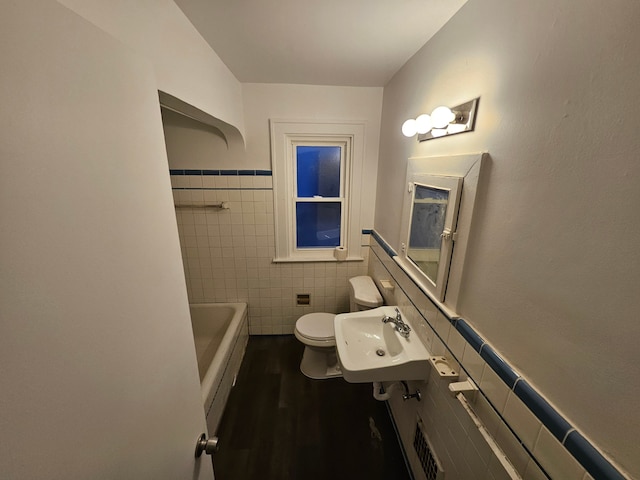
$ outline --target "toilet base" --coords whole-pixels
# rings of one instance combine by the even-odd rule
[[[319,348],[313,347],[306,345],[300,367],[301,372],[310,379],[324,379],[338,377],[344,376],[341,371],[336,352],[334,347],[328,348]]]

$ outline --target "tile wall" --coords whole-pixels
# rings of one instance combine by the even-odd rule
[[[367,273],[376,280],[387,304],[400,304],[414,330],[434,355],[445,355],[461,373],[460,381],[469,377],[481,388],[472,399],[472,407],[522,478],[531,480],[544,479],[580,480],[625,478],[575,429],[565,420],[462,319],[447,317],[415,284],[392,259],[395,253],[377,234],[362,234],[363,262],[272,263],[274,251],[273,193],[271,171],[249,170],[171,170],[171,176],[188,293],[190,302],[248,302],[250,334],[292,334],[296,320],[302,315],[314,311],[339,312],[348,311],[348,278]],[[497,479],[510,478],[459,402],[448,391],[448,382],[432,373],[428,382],[410,382],[411,389],[421,389],[423,401],[403,401],[399,394],[390,399],[390,405],[416,479],[424,478],[412,445],[418,416],[422,419],[435,452],[443,465],[447,480],[476,478]],[[310,294],[310,306],[297,306],[296,294]],[[226,202],[229,209],[203,208],[206,203]],[[378,282],[387,278],[395,287],[393,291],[383,290]]]
[[[258,170],[170,170],[188,294],[190,303],[215,302],[247,302],[250,334],[292,334],[297,318],[307,313],[319,311],[335,313],[348,311],[348,278],[367,273],[369,234],[362,234],[362,253],[364,261],[344,262],[272,263],[275,254],[272,171]],[[310,306],[297,306],[297,294],[310,294]],[[204,207],[218,202],[226,202],[227,209]]]
[[[443,355],[460,374],[459,382],[471,378],[479,387],[479,391],[467,397],[473,409],[521,478],[532,480],[544,479],[577,480],[625,478],[599,451],[574,428],[521,376],[516,372],[463,319],[447,317],[416,285],[393,260],[395,253],[374,230],[372,237],[368,272],[375,280],[387,304],[399,304],[415,333],[434,355]],[[423,395],[421,403],[414,400],[405,401],[397,394],[389,402],[408,458],[417,479],[424,479],[413,445],[417,416],[422,419],[434,450],[442,463],[446,479],[511,479],[459,401],[448,390],[449,380],[441,378],[432,370],[428,382],[410,382],[411,389],[420,389]],[[394,286],[393,291],[381,289],[381,279],[389,279]]]

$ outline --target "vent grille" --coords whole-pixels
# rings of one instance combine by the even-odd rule
[[[418,415],[413,445],[427,480],[444,480],[444,471],[442,468],[441,464],[435,455],[432,448],[431,443],[428,438],[424,429],[423,421]]]

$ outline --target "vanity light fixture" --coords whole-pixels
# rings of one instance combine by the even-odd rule
[[[475,118],[479,97],[470,101],[452,108],[444,106],[440,106],[436,108],[430,114],[422,114],[415,119],[409,119],[402,124],[402,133],[408,137],[412,137],[417,134],[419,142],[431,139],[464,132],[473,131],[475,126]]]

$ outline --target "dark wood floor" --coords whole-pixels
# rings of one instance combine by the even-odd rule
[[[236,384],[232,391],[218,431],[220,450],[214,456],[215,480],[301,480],[332,479],[405,480],[410,479],[385,403],[372,398],[372,384],[349,384],[341,378],[326,380],[310,380],[298,370],[304,347],[292,336],[256,336],[250,338],[244,360]]]

